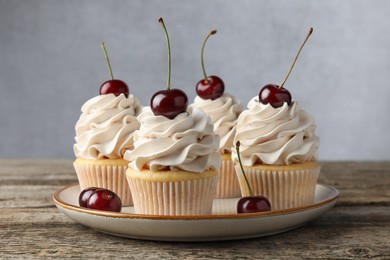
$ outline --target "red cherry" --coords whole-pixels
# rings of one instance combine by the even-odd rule
[[[237,213],[245,213],[262,212],[271,211],[271,205],[268,199],[262,196],[249,196],[247,197],[243,197],[238,201],[237,208]]]
[[[288,72],[280,86],[273,84],[269,84],[265,86],[260,90],[259,95],[259,102],[263,103],[264,104],[269,104],[275,108],[282,107],[284,102],[287,102],[288,105],[291,105],[291,101],[292,99],[291,95],[289,91],[283,87],[289,76],[297,60],[302,49],[313,31],[313,28],[310,28],[308,33],[304,41],[301,45],[291,66],[290,67]]]
[[[100,189],[96,187],[90,187],[86,189],[85,189],[80,193],[79,198],[79,205],[82,207],[87,207],[87,202],[89,198],[95,190]]]
[[[286,89],[285,88],[281,88],[277,85],[273,84],[270,84],[266,85],[260,90],[259,95],[259,102],[263,103],[264,104],[269,104],[275,108],[282,107],[285,101],[288,105],[291,105],[292,99],[290,92]]]
[[[197,83],[196,87],[196,91],[199,97],[203,99],[209,99],[214,100],[218,98],[223,95],[224,91],[224,83],[220,77],[216,76],[210,76],[208,77],[205,70],[204,61],[204,48],[207,41],[210,36],[216,34],[218,30],[213,30],[209,32],[204,41],[201,50],[201,64],[204,77],[204,78]]]
[[[197,95],[203,99],[209,99],[214,100],[222,96],[224,92],[224,83],[220,77],[216,76],[212,75],[212,76],[207,77],[207,81],[204,79],[200,80],[197,84],[196,89]]]
[[[263,196],[257,195],[259,196],[254,196],[254,194],[251,187],[247,177],[241,160],[240,149],[240,143],[238,140],[236,143],[236,150],[239,162],[240,167],[246,183],[250,194],[250,196],[240,198],[240,199],[237,204],[237,213],[245,213],[258,212],[271,211],[271,205],[268,199]]]
[[[100,95],[110,94],[111,93],[115,95],[115,96],[119,96],[120,94],[124,94],[127,98],[129,94],[129,90],[127,85],[124,81],[116,79],[112,79],[114,80],[109,80],[103,83],[100,88]]]
[[[176,89],[170,89],[171,64],[171,52],[170,47],[169,36],[163,20],[161,17],[158,20],[162,26],[165,32],[168,50],[168,74],[167,85],[166,90],[161,90],[157,92],[153,95],[151,99],[150,104],[151,109],[155,115],[162,115],[170,119],[174,118],[179,114],[186,111],[188,104],[188,98],[186,94],[182,90]]]
[[[113,94],[118,97],[120,94],[124,94],[127,99],[129,92],[129,90],[127,84],[121,80],[115,79],[114,78],[108,55],[103,41],[101,45],[101,46],[103,50],[107,63],[111,79],[107,81],[102,84],[99,91],[100,95]]]
[[[170,119],[174,118],[179,114],[186,111],[188,104],[188,98],[186,94],[182,90],[178,89],[172,89],[168,90],[162,90],[157,92],[153,95],[151,99],[150,104],[152,110],[155,115],[162,115]]]
[[[120,212],[122,207],[122,203],[118,195],[112,191],[105,189],[99,188],[93,192],[87,201],[87,208],[100,210],[109,211]]]

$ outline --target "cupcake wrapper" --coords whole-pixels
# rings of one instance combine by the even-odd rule
[[[232,198],[239,197],[241,196],[241,192],[236,173],[235,174],[235,169],[234,162],[230,159],[226,160],[221,160],[221,164],[219,172],[219,181],[218,179],[216,198]]]
[[[321,167],[306,169],[284,171],[286,170],[275,171],[258,169],[249,167],[245,169],[247,177],[253,191],[254,195],[261,195],[266,197],[270,201],[272,210],[277,210],[300,207],[312,204],[314,200],[315,189]],[[250,193],[239,165],[235,165],[236,171],[241,190],[243,196],[249,196]]]
[[[110,190],[114,192],[121,198],[122,206],[129,206],[133,204],[132,196],[128,184],[126,180],[126,172],[127,166],[102,165],[84,164],[80,164],[74,163],[74,167],[78,178],[81,190],[83,190],[89,187],[94,187],[105,188]]]
[[[147,181],[139,179],[135,179],[127,177],[133,196],[135,213],[139,214],[162,215],[178,216],[189,215],[202,215],[211,214],[213,200],[215,193],[218,177],[219,176],[212,176],[212,177],[200,179],[172,182],[161,182]]]

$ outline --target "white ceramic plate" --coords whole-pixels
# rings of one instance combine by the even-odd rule
[[[134,214],[133,207],[124,207],[121,213],[87,209],[78,206],[78,198],[80,191],[79,185],[75,184],[64,188],[56,192],[53,197],[55,203],[58,209],[77,222],[102,232],[123,237],[148,240],[165,241],[209,241],[241,239],[265,236],[290,230],[303,225],[309,221],[319,217],[334,206],[339,195],[338,189],[317,183],[314,204],[303,207],[269,212],[236,214],[236,204],[239,198],[231,199],[214,199],[212,215],[192,216],[163,216]]]

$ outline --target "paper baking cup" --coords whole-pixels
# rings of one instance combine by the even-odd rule
[[[173,216],[194,215],[204,215],[211,214],[213,199],[215,195],[218,176],[216,175],[205,178],[176,181],[153,181],[130,177],[129,174],[129,168],[127,175],[128,182],[133,195],[134,208],[136,214],[165,215]]]
[[[241,192],[239,184],[236,173],[235,172],[235,167],[234,162],[230,159],[231,158],[227,159],[222,158],[219,173],[219,181],[218,179],[216,198],[232,198],[239,197],[241,196]]]
[[[115,165],[93,164],[87,164],[74,162],[74,166],[79,182],[81,190],[83,190],[89,187],[94,187],[105,188],[110,190],[114,192],[121,198],[122,206],[128,206],[133,205],[132,197],[129,186],[126,180],[126,173],[127,165]]]
[[[253,191],[254,195],[261,195],[266,197],[270,201],[272,210],[278,210],[305,206],[314,203],[314,198],[315,188],[318,178],[320,170],[319,165],[318,167],[303,169],[297,169],[285,170],[287,169],[276,170],[260,169],[257,167],[244,167],[247,177]],[[241,191],[243,196],[249,196],[250,194],[239,164],[235,166]]]

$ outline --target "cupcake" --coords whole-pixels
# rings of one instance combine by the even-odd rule
[[[204,65],[204,59],[203,55],[205,45],[210,36],[216,34],[217,30],[212,30],[207,35],[203,42],[201,53],[201,64],[204,78],[199,81],[196,86],[197,95],[194,101],[193,106],[200,108],[209,116],[214,126],[214,130],[220,138],[220,145],[219,149],[221,156],[221,165],[219,171],[219,180],[217,188],[216,198],[224,198],[239,197],[241,194],[237,178],[235,173],[233,161],[231,159],[231,149],[235,132],[235,125],[238,117],[242,110],[242,107],[240,103],[236,98],[229,94],[224,94],[224,82],[220,77],[213,75],[207,76]]]
[[[277,210],[310,205],[314,200],[314,193],[320,169],[317,163],[317,152],[319,145],[319,139],[315,134],[316,127],[313,119],[310,115],[300,108],[298,102],[294,101],[289,105],[285,102],[281,107],[275,108],[269,104],[262,104],[256,96],[248,104],[248,110],[243,111],[238,119],[236,134],[234,140],[240,142],[241,159],[249,181],[255,195],[263,195],[270,200],[273,210]],[[236,151],[232,149],[232,156],[236,164],[237,175],[243,196],[249,196],[249,192],[239,165]]]
[[[232,95],[226,93],[215,99],[204,99],[199,96],[196,97],[194,101],[193,106],[197,107],[204,111],[210,118],[214,126],[214,131],[220,138],[219,151],[221,155],[221,165],[219,171],[219,179],[217,189],[216,198],[224,198],[241,197],[241,192],[231,156],[232,149],[236,126],[237,119],[242,110],[242,107],[239,101]]]
[[[74,148],[74,153],[77,158],[74,162],[74,167],[77,174],[81,190],[90,187],[99,187],[109,189],[116,193],[121,198],[123,206],[132,205],[132,198],[125,175],[128,163],[123,157],[126,150],[133,148],[133,132],[139,128],[139,123],[136,117],[140,112],[142,108],[138,100],[132,94],[127,97],[123,94],[116,96],[113,94],[106,94],[97,96],[87,101],[81,108],[82,113],[75,127],[76,133]]]
[[[120,198],[123,206],[132,205],[132,197],[126,180],[125,173],[127,168],[128,162],[123,159],[123,155],[126,150],[133,148],[133,132],[138,129],[140,125],[136,118],[143,108],[136,97],[129,93],[128,85],[124,81],[114,78],[104,42],[101,45],[106,59],[111,79],[102,84],[99,91],[100,95],[88,100],[81,108],[82,113],[75,127],[76,134],[74,147],[74,153],[77,158],[73,164],[78,177],[81,190],[91,187],[96,187],[108,189],[116,193]]]
[[[168,50],[168,77],[166,90],[160,90],[153,95],[150,102],[150,107],[145,107],[138,118],[141,128],[134,133],[134,149],[126,151],[124,158],[130,162],[126,175],[133,197],[135,212],[139,214],[166,215],[174,216],[179,215],[202,215],[211,214],[213,199],[215,195],[218,178],[218,170],[220,163],[220,156],[218,151],[219,143],[219,137],[214,133],[210,118],[202,111],[194,107],[188,107],[188,97],[182,90],[170,88],[171,58],[169,36],[163,20],[160,16],[158,20],[165,32]]]
[[[317,159],[319,140],[315,133],[316,126],[313,119],[308,113],[301,109],[297,101],[293,101],[290,93],[284,86],[295,64],[302,49],[314,29],[310,28],[308,33],[297,54],[286,76],[280,86],[273,84],[269,84],[263,87],[258,96],[254,97],[248,104],[248,109],[241,113],[238,119],[236,128],[235,143],[239,141],[241,145],[241,157],[244,168],[255,195],[261,195],[267,197],[271,203],[273,210],[278,210],[305,206],[314,203],[315,189],[320,170]],[[236,163],[236,172],[239,180],[242,196],[248,196],[249,192],[239,165],[236,151],[233,150],[232,157]]]
[[[141,125],[134,135],[134,149],[125,153],[124,158],[130,162],[127,172],[127,178],[133,196],[135,212],[139,214],[168,215],[203,215],[211,213],[213,199],[215,195],[220,159],[218,151],[219,139],[213,130],[213,126],[204,112],[194,107],[188,107],[187,111],[182,113],[171,119],[161,115],[155,115],[149,107],[145,107],[138,118]]]

